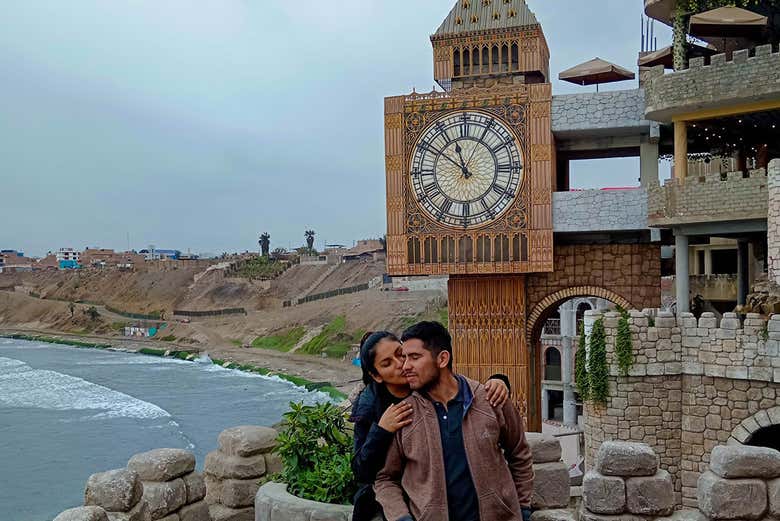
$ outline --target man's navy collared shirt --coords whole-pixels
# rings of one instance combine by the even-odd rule
[[[479,521],[478,497],[474,486],[467,459],[463,437],[462,426],[464,416],[472,399],[470,389],[464,379],[457,377],[458,381],[458,394],[448,403],[446,408],[439,402],[433,402],[437,415],[440,429],[446,480],[449,521]]]

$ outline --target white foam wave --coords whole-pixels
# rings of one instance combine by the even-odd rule
[[[23,362],[9,358],[0,357],[0,405],[16,408],[33,408],[55,410],[70,410],[101,411],[93,418],[117,418],[121,417],[143,419],[170,417],[168,412],[153,404],[80,378],[48,370],[34,369]]]

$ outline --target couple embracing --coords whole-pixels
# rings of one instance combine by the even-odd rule
[[[452,372],[451,336],[445,327],[436,322],[421,322],[407,329],[400,339],[388,332],[375,332],[363,339],[360,353],[365,389],[357,399],[352,416],[355,426],[355,454],[352,467],[361,486],[355,498],[353,521],[371,521],[379,512],[389,521],[529,521],[533,482],[532,458],[519,411],[508,400],[508,380],[502,375],[494,376],[484,385]]]

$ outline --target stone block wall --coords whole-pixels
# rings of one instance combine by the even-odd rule
[[[260,486],[260,480],[264,475],[281,471],[281,463],[277,456],[271,453],[276,443],[277,432],[271,428],[255,426],[241,426],[224,430],[218,437],[219,448],[206,456],[204,472],[207,491],[206,498],[213,521],[255,521],[255,496]]]
[[[767,218],[769,196],[767,175],[764,169],[749,171],[749,177],[744,178],[742,172],[729,172],[724,178],[719,174],[713,174],[700,177],[674,178],[667,179],[663,186],[651,186],[647,188],[648,221],[651,226],[662,226],[676,224],[697,223],[728,220],[763,219]]]
[[[586,403],[585,419],[586,461],[589,467],[594,464],[599,448],[604,441],[615,440],[648,443],[660,457],[660,466],[672,475],[677,505],[696,506],[696,482],[709,463],[711,450],[720,443],[742,445],[760,428],[780,423],[780,407],[777,402],[780,392],[780,315],[774,315],[768,322],[755,314],[748,315],[743,326],[734,314],[726,313],[719,325],[711,314],[705,313],[698,320],[687,312],[676,318],[669,313],[659,312],[652,327],[649,323],[649,310],[642,312],[632,311],[629,322],[632,334],[635,362],[628,376],[621,376],[615,362],[614,348],[619,314],[612,312],[604,314],[608,358],[610,362],[610,397],[605,407]]]
[[[768,192],[767,241],[767,259],[769,280],[774,283],[780,285],[780,159],[775,159],[770,162],[768,172]]]
[[[588,190],[553,193],[553,228],[556,233],[569,232],[586,232],[632,230],[642,230],[647,228],[647,191],[642,188],[621,190]]]
[[[668,122],[674,115],[699,111],[705,109],[759,102],[769,99],[776,99],[780,91],[780,53],[773,53],[771,45],[763,45],[755,48],[755,56],[750,57],[747,49],[733,52],[732,61],[727,61],[725,53],[710,57],[710,65],[705,65],[704,58],[695,58],[690,60],[688,69],[665,74],[663,66],[653,67],[645,77],[645,117],[650,120]]]
[[[649,130],[651,123],[644,118],[645,94],[642,89],[625,90],[558,95],[553,96],[552,107],[552,130],[557,135],[564,135],[580,131],[600,129],[607,130],[636,128]]]

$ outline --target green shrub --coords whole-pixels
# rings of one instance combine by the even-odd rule
[[[337,407],[329,403],[307,406],[300,403],[290,403],[291,410],[283,415],[284,429],[277,438],[278,443],[275,450],[282,459],[282,470],[279,479],[288,484],[288,491],[299,497],[319,502],[339,504],[348,504],[356,489],[356,484],[351,467],[352,451],[352,440],[347,431],[344,413]]]
[[[589,396],[593,402],[601,404],[606,404],[609,394],[608,369],[606,350],[606,338],[603,319],[599,319],[594,323],[590,338],[590,346],[588,358]]]
[[[619,319],[616,339],[615,344],[615,349],[617,361],[621,375],[627,376],[634,362],[632,339],[629,323],[629,315],[627,311],[623,310]]]
[[[575,357],[575,375],[577,391],[582,401],[587,401],[589,397],[589,379],[586,366],[587,351],[586,344],[586,338],[582,326],[580,328],[579,342]]]
[[[176,338],[174,335],[169,335],[159,338],[160,341],[168,342],[172,342],[176,340],[177,336]]]
[[[337,316],[325,327],[321,333],[313,338],[301,347],[301,351],[308,354],[319,354],[324,352],[330,356],[338,356],[338,353],[345,354],[352,342],[352,336],[344,333],[346,326],[346,318],[343,316]]]

